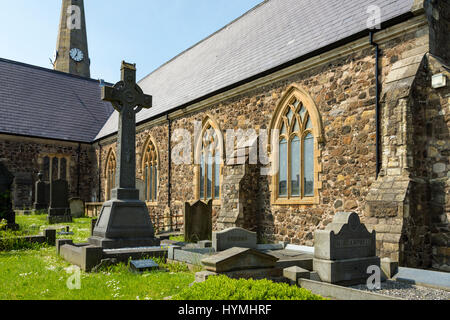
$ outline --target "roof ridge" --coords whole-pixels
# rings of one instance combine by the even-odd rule
[[[97,82],[99,82],[99,80],[103,80],[104,85],[105,84],[112,85],[112,83],[107,82],[102,79],[98,79],[89,78],[64,72],[43,67],[34,65],[27,63],[22,62],[8,59],[0,57],[0,62],[3,62],[17,65],[30,68],[39,70],[47,72],[61,75],[88,81]]]
[[[199,41],[193,45],[189,47],[172,58],[164,63],[148,74],[139,81],[140,82],[144,80],[166,65],[173,61],[179,57],[192,49],[200,44],[204,42],[228,27],[244,17],[261,6],[271,1],[272,0],[263,0],[263,1],[247,11],[224,26],[216,31],[205,38]]]

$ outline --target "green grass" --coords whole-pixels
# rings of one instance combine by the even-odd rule
[[[225,276],[214,276],[209,278],[204,282],[195,284],[191,287],[185,289],[173,297],[174,300],[323,300],[322,297],[313,294],[308,290],[294,286],[290,286],[285,283],[275,283],[268,280],[238,279],[231,279]]]
[[[157,300],[170,299],[185,300],[194,299],[207,300],[218,299],[223,300],[242,299],[257,300],[272,299],[294,299],[303,300],[317,297],[305,290],[286,285],[280,286],[269,281],[240,280],[236,282],[225,277],[211,277],[207,282],[188,287],[195,280],[194,271],[189,271],[185,264],[167,264],[161,259],[155,259],[160,266],[160,270],[138,274],[130,272],[127,264],[123,263],[115,266],[104,268],[96,273],[86,273],[81,271],[80,282],[81,286],[79,290],[70,290],[66,284],[73,275],[72,266],[56,254],[56,248],[43,245],[35,245],[30,248],[26,246],[17,246],[16,250],[0,251],[0,300]],[[34,235],[38,234],[48,227],[61,229],[66,226],[70,226],[70,230],[74,232],[74,236],[56,236],[59,238],[72,239],[76,242],[85,242],[90,235],[91,218],[74,219],[74,223],[66,223],[58,225],[48,225],[44,214],[34,216],[17,216],[16,222],[21,226],[20,230],[14,233],[8,232],[0,232],[0,238],[9,235]]]
[[[66,271],[72,266],[57,255],[55,247],[37,246],[31,249],[14,250],[5,252],[0,250],[0,300],[137,300],[160,300],[173,295],[194,281],[194,273],[190,272],[184,265],[166,265],[160,260],[156,259],[164,270],[148,272],[137,274],[130,272],[126,263],[104,269],[98,273],[87,273],[81,272],[81,290],[69,290],[66,284],[72,274]],[[74,236],[57,236],[61,238],[72,239],[76,242],[85,242],[90,234],[90,218],[74,219],[74,223],[66,223],[58,225],[47,225],[46,216],[36,215],[38,216],[17,216],[16,222],[22,227],[15,235],[38,234],[48,227],[55,228],[70,226],[70,230],[74,232]]]

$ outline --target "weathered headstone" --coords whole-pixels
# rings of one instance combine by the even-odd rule
[[[211,240],[212,236],[212,200],[210,200],[206,203],[202,202],[203,201],[198,201],[191,205],[189,202],[186,202],[184,208],[184,236],[186,242],[195,242],[205,240]]]
[[[70,213],[70,208],[68,198],[68,185],[67,181],[63,180],[56,180],[51,182],[50,189],[50,206],[48,210],[48,220],[51,224],[55,223],[68,222],[72,222],[72,217]]]
[[[33,201],[31,192],[33,187],[33,175],[29,172],[16,172],[14,175],[13,185],[12,188],[13,192],[12,196],[13,202],[13,208],[29,208]]]
[[[16,230],[19,226],[15,222],[15,213],[12,207],[11,191],[11,187],[13,182],[14,177],[2,163],[0,163],[0,221],[4,219],[8,222],[6,228]]]
[[[139,200],[144,201],[146,201],[146,196],[145,192],[146,188],[146,182],[140,179],[136,179],[136,189],[140,190],[139,191]]]
[[[335,215],[332,223],[327,226],[325,230],[315,231],[315,248],[314,253],[313,268],[324,282],[348,284],[365,283],[370,275],[366,273],[369,266],[380,266],[380,259],[376,255],[376,234],[374,230],[371,234],[361,222],[357,213],[352,213],[340,212]]]
[[[247,248],[253,248],[253,249],[257,247],[257,236],[256,232],[252,232],[241,228],[234,227],[218,232],[213,232],[212,246],[217,252],[226,250],[234,247]]]
[[[79,198],[72,198],[69,200],[70,206],[70,210],[72,217],[79,218],[84,216],[85,214],[85,205],[83,200]]]
[[[44,175],[41,171],[38,175],[38,180],[35,184],[35,195],[34,210],[38,211],[41,210],[47,210],[49,205],[49,201],[47,188],[49,187],[47,183],[43,181],[43,177]]]
[[[230,249],[223,251],[201,260],[201,262],[205,267],[206,270],[218,273],[228,272],[238,270],[259,269],[274,268],[278,259],[271,255],[249,248],[230,248]]]
[[[153,227],[146,204],[139,200],[139,192],[136,188],[136,114],[144,108],[152,108],[152,97],[144,94],[142,90],[136,83],[136,69],[134,65],[122,62],[121,73],[121,81],[112,87],[102,87],[102,100],[110,102],[119,114],[119,120],[117,146],[116,188],[111,191],[111,200],[104,203],[92,237],[89,238],[89,244],[107,249],[160,245],[159,239],[155,238]]]

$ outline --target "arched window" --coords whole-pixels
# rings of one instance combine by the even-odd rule
[[[272,201],[276,204],[311,204],[318,203],[318,191],[321,187],[317,177],[320,170],[318,159],[318,141],[322,141],[321,130],[321,124],[317,109],[309,96],[301,90],[294,87],[289,90],[276,111],[271,126],[272,134],[278,134],[272,142],[277,144],[277,146],[272,146],[274,171],[272,189],[273,193]]]
[[[106,200],[110,200],[111,198],[111,192],[116,186],[116,157],[114,151],[111,149],[108,155],[106,163],[105,179],[106,181]]]
[[[208,117],[204,122],[203,128],[199,139],[198,140],[196,150],[196,159],[198,166],[196,177],[196,199],[198,199],[206,201],[211,199],[216,201],[220,201],[220,194],[221,170],[223,150],[223,138],[220,130],[216,124]]]
[[[157,202],[158,192],[159,170],[158,153],[155,145],[153,141],[149,137],[149,139],[144,149],[142,168],[143,175],[143,179],[145,183],[145,200],[148,202]]]

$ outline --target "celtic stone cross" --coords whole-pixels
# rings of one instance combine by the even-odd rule
[[[138,192],[135,188],[136,152],[135,148],[136,134],[136,114],[144,108],[152,108],[152,96],[144,94],[142,90],[136,83],[136,65],[127,63],[123,60],[121,68],[121,80],[112,87],[102,87],[102,100],[110,102],[119,114],[118,138],[117,143],[116,189],[112,191],[112,199],[135,199]]]

